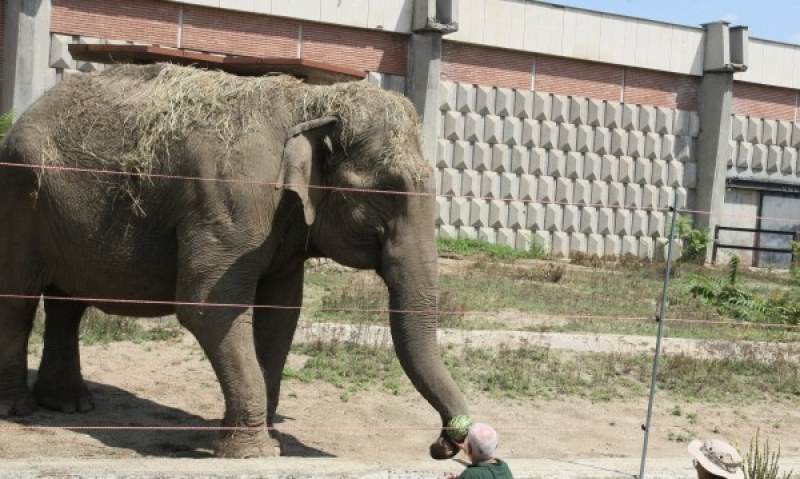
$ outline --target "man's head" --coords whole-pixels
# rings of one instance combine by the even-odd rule
[[[472,425],[469,430],[465,443],[466,451],[473,463],[476,463],[492,459],[498,443],[498,436],[496,431],[488,424],[479,422]]]
[[[744,473],[742,467],[742,459],[736,449],[726,442],[718,439],[714,439],[705,441],[695,440],[688,445],[688,449],[696,461],[696,466],[698,473],[698,478],[703,479],[710,477],[724,479],[744,479]]]

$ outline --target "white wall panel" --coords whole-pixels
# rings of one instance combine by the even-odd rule
[[[523,48],[528,51],[556,55],[562,55],[563,30],[562,26],[564,22],[565,9],[545,5],[536,3],[530,3],[526,5],[525,14],[525,36],[523,44]]]
[[[289,15],[295,18],[298,18],[306,20],[319,21],[321,20],[321,3],[325,0],[291,0],[290,4]]]
[[[383,22],[383,29],[388,31],[405,32],[410,32],[411,26],[413,4],[412,0],[383,0],[384,5],[383,10],[384,19]],[[372,11],[372,4],[370,4],[370,11]],[[371,25],[369,27],[375,27]]]
[[[704,34],[701,30],[684,28],[675,25],[672,29],[671,48],[669,70],[677,72],[687,72],[693,75],[702,75],[704,44]]]
[[[601,35],[602,14],[588,14],[574,15],[565,14],[564,23],[564,29],[563,33],[564,37],[562,50],[563,55],[581,59],[596,60],[600,57],[600,43],[598,40]]]
[[[292,0],[272,0],[272,10],[271,12],[273,15],[288,16],[291,14],[291,6]]]
[[[459,0],[459,6],[458,10],[459,18],[459,30],[447,36],[447,40],[452,40],[480,44],[484,44],[484,33],[485,17],[484,4],[483,0]]]
[[[760,83],[763,70],[764,52],[764,47],[763,43],[755,39],[751,39],[749,44],[748,61],[749,63],[747,72],[737,73],[735,77],[738,80]]]
[[[489,45],[506,48],[523,49],[525,25],[525,3],[521,2],[505,0],[484,0],[484,17],[492,20],[484,23],[484,42]]]

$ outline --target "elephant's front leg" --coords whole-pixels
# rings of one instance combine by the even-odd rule
[[[256,296],[256,304],[266,306],[254,308],[254,327],[256,347],[259,360],[262,367],[267,388],[267,426],[273,428],[280,396],[282,374],[299,318],[302,301],[304,270],[302,261],[298,261],[294,266],[283,269],[280,273],[260,280]],[[280,435],[273,429],[269,429],[271,437],[280,442]]]

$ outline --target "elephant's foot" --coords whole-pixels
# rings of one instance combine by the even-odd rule
[[[0,416],[26,416],[31,414],[38,408],[34,397],[28,389],[25,387],[22,393],[14,395],[4,395],[0,396]]]
[[[57,386],[50,385],[40,379],[34,386],[34,395],[37,403],[43,407],[66,413],[85,412],[95,409],[94,402],[92,394],[82,379],[72,384],[60,384]]]
[[[214,443],[214,452],[219,457],[234,458],[269,457],[279,455],[279,444],[276,448],[277,441],[266,434],[261,430],[253,431],[235,431],[231,433],[226,432]]]

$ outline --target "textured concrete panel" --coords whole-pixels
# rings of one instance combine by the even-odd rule
[[[665,213],[658,211],[651,211],[649,214],[649,219],[648,223],[647,236],[654,237],[665,237]]]
[[[640,185],[633,183],[629,183],[625,185],[625,206],[633,208],[637,208],[641,207],[642,199],[642,190]]]
[[[527,147],[537,147],[539,144],[541,135],[540,126],[540,122],[536,120],[525,119],[522,123],[522,136],[521,140],[523,145]]]
[[[789,175],[794,173],[797,171],[795,168],[797,161],[797,150],[792,148],[784,148],[783,151],[781,168],[780,171],[785,175]]]
[[[601,174],[600,179],[604,181],[609,182],[617,181],[619,169],[619,161],[618,157],[611,155],[602,155],[602,161]]]
[[[656,159],[660,159],[661,153],[661,140],[662,136],[656,133],[646,133],[645,136],[644,156],[652,160]]]
[[[797,149],[800,149],[800,123],[796,122],[792,122],[792,134],[791,139],[790,146]]]
[[[51,37],[49,63],[50,68],[72,69],[76,69],[77,65],[75,61],[72,57],[68,49],[69,44],[72,42],[72,37],[64,35],[52,34]]]
[[[566,156],[564,152],[557,150],[548,150],[548,160],[547,175],[557,178],[565,175],[566,169]]]
[[[508,203],[508,221],[507,223],[509,228],[518,229],[524,229],[526,224],[526,204],[518,201],[513,201]]]
[[[465,125],[464,140],[472,142],[484,142],[484,117],[477,113],[469,113],[465,115],[464,123]]]
[[[634,104],[622,104],[622,121],[621,128],[627,130],[637,130],[639,125],[639,110],[638,105]]]
[[[545,207],[545,229],[552,232],[559,231],[563,223],[563,206],[555,204],[546,204]]]
[[[588,101],[588,116],[587,123],[594,127],[603,127],[605,124],[605,101],[589,98]]]
[[[503,121],[503,130],[502,143],[509,145],[517,145],[522,144],[522,125],[521,120],[515,117],[505,117]]]
[[[780,148],[774,146],[769,148],[765,145],[753,145],[752,150],[752,155],[750,158],[750,163],[749,167],[755,172],[763,171],[768,161],[768,159],[771,155],[773,164],[774,164],[781,155]],[[744,164],[743,168],[747,168],[747,164]]]
[[[504,199],[515,199],[519,197],[519,175],[512,173],[502,173],[499,175],[500,189],[500,197]]]
[[[472,165],[473,145],[467,141],[455,141],[452,147],[453,152],[452,155],[452,167],[461,170],[472,169]]]
[[[540,176],[538,180],[537,191],[537,199],[540,203],[547,204],[555,202],[555,180],[552,178],[544,176]]]
[[[609,154],[611,151],[611,138],[612,136],[610,130],[602,127],[595,127],[594,148],[594,152],[601,155]]]
[[[525,227],[533,231],[544,230],[545,228],[545,219],[546,209],[545,205],[534,203],[528,203],[526,206],[526,223]]]
[[[556,202],[561,203],[571,203],[572,198],[573,194],[573,185],[572,181],[567,178],[563,177],[556,178]]]
[[[450,168],[446,168],[441,170],[440,194],[445,195],[457,196],[461,194],[460,188],[461,184],[461,176],[459,170]]]
[[[492,171],[499,173],[508,172],[511,170],[511,153],[508,145],[502,144],[492,145],[492,163],[491,167]]]
[[[438,168],[447,168],[451,167],[452,163],[453,151],[453,144],[450,140],[438,139],[436,147],[436,162],[435,166]]]
[[[673,162],[668,162],[668,185],[674,187],[679,187],[683,186],[684,170],[684,163],[676,161],[671,161]]]
[[[601,176],[602,159],[599,155],[592,153],[587,153],[583,155],[584,159],[583,178],[589,180],[598,180]]]
[[[691,137],[687,136],[677,136],[676,139],[676,150],[675,159],[685,162],[688,161],[696,161],[693,155],[693,151],[694,145],[695,140]]]
[[[584,97],[570,97],[568,122],[577,125],[585,125],[588,121],[588,100]]]
[[[557,148],[558,142],[559,127],[557,123],[549,121],[542,121],[540,124],[540,130],[541,134],[539,146],[548,149]]]
[[[617,209],[614,214],[614,234],[621,235],[619,236],[630,234],[631,228],[631,211],[623,209]]]
[[[615,228],[614,223],[615,219],[614,210],[610,208],[600,208],[598,211],[598,225],[597,232],[600,234],[612,234]]]
[[[695,111],[689,111],[689,131],[688,136],[692,138],[698,138],[700,131],[700,120],[699,113]]]
[[[495,114],[501,116],[511,116],[514,112],[514,106],[515,94],[513,90],[509,88],[496,88],[495,105]]]
[[[594,128],[588,125],[579,125],[577,129],[576,150],[583,153],[590,152],[594,152],[594,136],[595,138]]]
[[[462,182],[461,186],[462,196],[480,196],[481,176],[480,172],[473,170],[464,170],[462,173]]]
[[[657,209],[665,209],[673,206],[674,195],[675,193],[673,188],[669,187],[661,187],[658,191],[658,202]]]
[[[575,125],[565,123],[561,123],[559,126],[558,149],[565,151],[574,151],[577,146],[577,130]]]
[[[552,105],[552,98],[549,93],[534,92],[533,103],[534,114],[533,118],[540,121],[548,121],[551,119]]]
[[[530,155],[530,173],[537,176],[547,175],[548,151],[542,148],[532,148]]]
[[[788,121],[781,120],[777,122],[776,143],[778,146],[785,147],[790,145],[791,141],[792,124]]]
[[[652,175],[651,184],[658,186],[662,186],[666,184],[667,180],[667,163],[663,160],[654,160],[651,165]]]
[[[779,170],[781,158],[782,156],[779,151],[775,151],[773,150],[771,155],[769,154],[766,155],[766,165],[765,169],[767,173],[775,173]],[[756,151],[763,151],[763,148],[753,148],[753,155],[755,158]],[[762,146],[764,145],[755,145],[755,147]]]
[[[584,158],[583,154],[574,151],[566,154],[566,161],[565,176],[573,180],[581,178],[583,174],[583,170]]]
[[[464,227],[469,225],[471,205],[471,201],[465,198],[452,198],[451,203],[451,209],[449,215],[449,223],[457,227]]]
[[[762,143],[768,145],[772,145],[776,144],[777,140],[777,121],[773,120],[765,119],[763,122]]]
[[[654,242],[652,238],[646,237],[639,237],[639,250],[638,254],[641,259],[652,259],[654,255]]]
[[[642,207],[650,209],[659,207],[659,188],[654,185],[642,185]]]
[[[477,228],[483,228],[488,226],[489,200],[472,199],[470,203],[470,226]]]
[[[648,232],[648,212],[641,210],[636,210],[631,212],[632,223],[631,230],[631,234],[634,236],[646,236]]]
[[[536,198],[536,194],[538,182],[538,179],[532,175],[524,174],[519,176],[519,194],[518,198],[521,200],[533,200]]]
[[[758,144],[762,143],[762,139],[763,125],[762,120],[759,118],[748,117],[747,133],[746,140],[751,143]]]
[[[507,202],[499,200],[493,200],[489,202],[489,227],[496,228],[505,228],[508,220],[508,209]]]
[[[611,154],[617,156],[626,155],[628,147],[628,132],[623,129],[618,128],[611,130]]]
[[[477,229],[477,238],[478,240],[490,243],[496,243],[497,237],[497,230],[487,227],[481,227]]]
[[[581,226],[581,233],[598,233],[598,209],[590,207],[586,207],[581,209],[581,218],[580,222]]]
[[[608,205],[608,183],[601,181],[591,181],[591,188],[592,191],[591,196],[591,204],[594,206],[604,206]]]
[[[745,141],[747,136],[748,120],[746,116],[740,115],[733,115],[731,121],[731,139],[738,141]]]
[[[527,174],[530,170],[530,150],[523,146],[515,146],[511,148],[511,171],[517,174]]]
[[[463,226],[458,228],[458,238],[473,239],[478,239],[478,231],[475,227]]]
[[[579,233],[574,233],[570,235],[570,254],[579,253],[587,253],[587,236]]]
[[[637,183],[642,185],[647,184],[650,182],[652,176],[651,169],[651,161],[646,158],[637,158],[635,162],[634,170],[635,170],[633,181]]]
[[[625,185],[621,183],[615,182],[609,182],[608,185],[608,205],[612,207],[620,207],[624,205],[625,197]]]
[[[487,143],[474,143],[472,161],[474,170],[481,172],[491,170],[492,158],[492,151],[491,146]]]
[[[604,127],[610,129],[621,128],[622,122],[622,105],[618,103],[606,102],[605,106],[605,110]]]
[[[556,257],[568,257],[569,255],[570,239],[569,234],[561,232],[554,232],[552,235],[552,247],[551,254]]]
[[[514,116],[524,119],[528,119],[533,118],[534,114],[533,112],[534,96],[533,91],[514,90],[515,94],[514,107]]]
[[[457,90],[457,86],[455,83],[447,81],[441,81],[439,87],[439,109],[443,111],[457,110],[456,106]]]
[[[495,90],[493,87],[481,86],[476,86],[476,112],[485,115],[494,115],[495,99]]]
[[[551,104],[551,110],[552,112],[550,120],[558,123],[562,123],[567,121],[569,114],[569,98],[562,95],[552,95]]]
[[[607,257],[616,257],[621,255],[621,238],[618,236],[608,235],[604,237],[604,255]]]
[[[675,188],[674,193],[677,198],[677,208],[682,209],[687,208],[688,202],[688,191],[684,188]]]
[[[476,112],[476,91],[475,86],[470,84],[458,83],[456,86],[456,110],[466,113]]]
[[[531,246],[535,240],[533,232],[523,229],[516,229],[515,243],[514,247],[519,250],[526,251],[530,250]]]
[[[632,236],[625,236],[621,235],[621,256],[627,256],[629,255],[638,257],[639,249],[639,243],[636,237]]]
[[[638,130],[647,133],[656,131],[656,117],[657,115],[655,107],[646,105],[640,105],[639,108],[639,117]]]
[[[581,214],[580,209],[576,206],[571,205],[563,207],[563,220],[562,231],[570,233],[580,232],[580,218]]]
[[[598,234],[588,234],[587,237],[587,254],[596,256],[600,257],[604,256],[604,246],[605,242],[603,236]]]
[[[450,239],[454,239],[458,237],[458,232],[456,227],[448,225],[442,225],[437,228],[437,232],[438,236],[443,238]]]
[[[725,165],[729,168],[733,167],[738,156],[738,146],[740,142],[733,140],[729,140],[729,153],[728,158]]]
[[[673,114],[674,110],[670,108],[658,107],[656,109],[655,132],[664,135],[673,135]]]
[[[492,198],[490,199],[498,198],[500,193],[499,188],[499,176],[496,172],[481,172],[480,183],[481,181],[481,190],[480,197],[487,199]]]
[[[516,240],[516,235],[513,229],[507,228],[497,228],[496,243],[497,244],[510,247],[514,247]]]
[[[687,188],[696,188],[697,184],[697,163],[683,163],[684,171],[683,181],[683,185]]]
[[[437,226],[450,224],[451,220],[450,215],[451,204],[448,198],[440,196],[437,196],[436,200],[437,206],[437,215],[435,223]]]
[[[663,135],[661,138],[661,148],[660,159],[667,160],[667,161],[671,160],[676,159],[676,137],[671,135]]]
[[[644,156],[645,150],[644,151],[645,146],[644,135],[642,132],[636,131],[630,131],[628,135],[628,142],[627,155],[634,157]]]
[[[621,156],[619,159],[618,180],[619,182],[626,183],[633,181],[634,177],[634,159],[629,156]]]
[[[451,140],[460,140],[464,138],[464,130],[465,126],[464,121],[464,117],[459,111],[446,111],[444,114],[444,130],[443,134],[446,139]]]
[[[503,135],[503,118],[495,115],[486,115],[484,118],[484,130],[483,141],[492,144],[501,143]]]
[[[675,135],[689,135],[691,130],[691,116],[689,111],[681,110],[676,110],[673,117],[674,121],[673,129]]]
[[[549,252],[552,251],[552,234],[545,230],[538,230],[534,232],[533,239],[541,244],[544,249]]]

